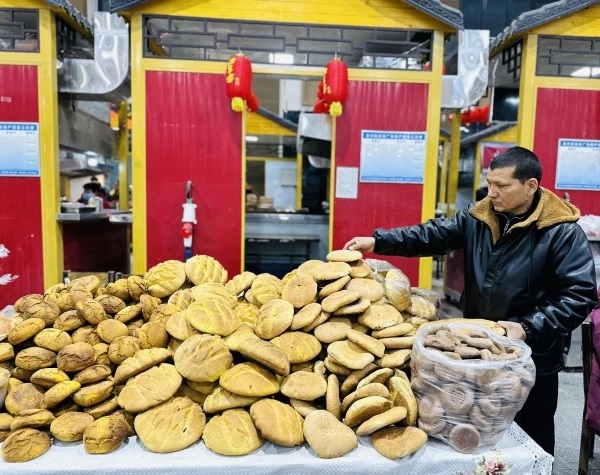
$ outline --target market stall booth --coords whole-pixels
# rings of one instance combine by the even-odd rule
[[[600,214],[600,201],[597,194],[600,189],[600,87],[596,78],[600,73],[598,66],[600,47],[597,39],[600,7],[595,1],[555,2],[554,3],[520,16],[492,41],[491,70],[497,65],[495,77],[491,81],[496,88],[518,88],[518,110],[517,145],[532,149],[540,158],[544,173],[541,185],[568,199],[580,209],[583,214]]]
[[[60,280],[63,264],[63,246],[61,230],[55,216],[60,211],[59,176],[59,159],[57,60],[61,50],[60,32],[68,30],[91,39],[91,26],[68,2],[32,0],[1,0],[0,5],[0,142],[0,244],[4,246],[0,255],[0,274],[4,281],[14,280],[0,287],[0,307],[13,302],[21,295],[40,291]]]
[[[130,1],[113,2],[112,7],[130,20],[132,38],[133,166],[133,234],[134,272],[141,273],[161,260],[183,257],[180,217],[184,186],[191,179],[197,215],[192,252],[213,255],[233,274],[244,268],[244,175],[245,165],[244,114],[232,111],[225,90],[226,61],[240,50],[251,60],[254,74],[264,74],[323,78],[325,64],[337,56],[349,66],[348,98],[339,117],[333,119],[328,248],[339,249],[351,236],[369,234],[377,227],[391,227],[417,223],[434,216],[438,142],[426,137],[438,137],[444,35],[461,27],[460,13],[437,2],[387,0],[373,5],[361,1],[329,3],[250,1],[190,3],[186,1],[144,2]],[[431,278],[431,259],[394,261],[415,282],[427,287]],[[389,153],[402,156],[395,168],[381,163]]]

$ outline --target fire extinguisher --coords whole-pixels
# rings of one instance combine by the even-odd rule
[[[183,238],[184,250],[184,258],[186,260],[192,257],[193,226],[197,224],[196,215],[196,211],[197,205],[193,203],[193,200],[191,196],[192,181],[187,181],[186,186],[186,202],[182,205],[183,209],[183,216],[182,221],[183,225],[181,229],[181,237]]]

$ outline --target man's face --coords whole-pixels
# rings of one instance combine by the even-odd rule
[[[536,179],[532,178],[522,183],[516,178],[514,178],[515,167],[498,168],[489,171],[487,175],[488,189],[488,195],[492,202],[495,212],[519,214],[526,212],[538,187],[538,183]]]

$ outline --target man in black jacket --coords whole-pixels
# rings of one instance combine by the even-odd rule
[[[443,255],[458,249],[464,249],[464,273],[465,285],[462,298],[464,318],[484,318],[496,321],[505,328],[508,336],[524,340],[532,348],[537,377],[527,401],[515,420],[547,453],[554,454],[554,418],[558,396],[558,373],[564,366],[563,343],[566,336],[582,323],[597,302],[596,279],[593,260],[585,233],[576,223],[580,215],[579,210],[539,185],[543,170],[535,154],[523,147],[514,147],[494,157],[487,176],[489,196],[446,219],[434,219],[419,225],[387,230],[378,228],[371,237],[356,237],[345,244],[346,249],[409,257]]]

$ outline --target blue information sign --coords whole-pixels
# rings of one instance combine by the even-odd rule
[[[40,176],[40,164],[39,123],[14,123],[0,122],[0,176]]]

